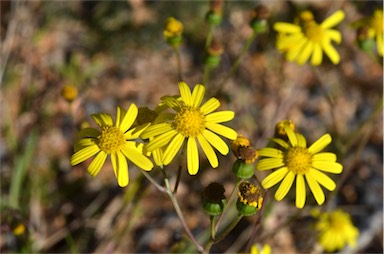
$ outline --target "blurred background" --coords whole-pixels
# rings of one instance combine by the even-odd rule
[[[95,126],[89,114],[104,112],[115,115],[116,106],[127,108],[132,103],[153,108],[159,103],[161,96],[178,94],[177,62],[174,51],[165,42],[162,34],[165,19],[171,15],[183,22],[184,28],[181,61],[183,79],[192,87],[203,80],[204,43],[209,29],[204,17],[209,9],[209,1],[1,1],[1,90],[0,94],[1,218],[1,252],[57,252],[70,253],[89,252],[118,253],[193,251],[167,195],[158,192],[134,165],[130,166],[130,184],[125,188],[118,187],[110,162],[106,163],[98,176],[93,179],[86,171],[87,163],[72,167],[69,162],[77,131],[87,124]],[[360,50],[356,42],[356,31],[350,23],[372,14],[375,8],[382,8],[382,1],[229,1],[224,3],[223,22],[214,30],[214,37],[223,45],[224,51],[220,66],[213,70],[208,82],[206,98],[216,96],[221,102],[221,110],[229,109],[235,111],[236,117],[229,125],[250,140],[255,148],[262,148],[273,134],[275,125],[279,120],[292,119],[310,144],[326,133],[332,134],[333,142],[328,150],[338,154],[338,160],[344,167],[343,173],[336,177],[337,191],[326,194],[328,209],[339,207],[351,214],[354,223],[360,230],[358,245],[352,252],[365,253],[383,253],[383,59]],[[325,57],[320,67],[288,63],[275,47],[276,35],[271,26],[277,21],[292,22],[295,15],[303,9],[312,10],[319,23],[338,9],[343,9],[347,16],[338,27],[344,37],[342,43],[336,47],[341,57],[341,63],[335,66]],[[269,208],[255,241],[270,243],[273,253],[303,253],[312,251],[315,240],[311,234],[310,206],[317,206],[311,196],[298,218],[292,190],[282,202],[274,202],[271,194]],[[232,156],[219,156],[220,166],[213,171],[202,155],[200,170],[195,177],[183,171],[177,196],[189,226],[198,239],[205,240],[210,218],[201,210],[200,191],[213,180],[222,183],[228,196],[236,181],[230,167],[236,159]],[[253,33],[250,26],[251,10],[262,3],[269,9],[269,32],[257,37],[241,60],[238,70],[223,86],[219,85],[240,52],[246,40]],[[224,241],[213,247],[212,252],[241,252],[255,223],[254,217],[245,218]],[[167,167],[172,182],[176,179],[177,165]],[[161,173],[155,168],[150,174],[162,184]],[[258,179],[264,179],[264,172],[255,172]]]

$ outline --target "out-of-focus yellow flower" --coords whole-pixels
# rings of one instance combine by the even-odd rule
[[[139,144],[135,141],[141,132],[131,129],[132,124],[135,122],[138,112],[137,106],[133,103],[127,111],[119,107],[117,109],[116,123],[113,123],[112,116],[105,113],[95,114],[91,116],[100,127],[101,131],[91,128],[82,129],[78,134],[81,138],[75,145],[75,152],[71,158],[71,165],[74,166],[96,155],[90,164],[87,170],[92,176],[96,176],[105,162],[106,158],[110,155],[115,175],[118,181],[119,186],[124,187],[128,185],[129,179],[127,159],[146,171],[150,171],[153,167],[152,163],[143,153],[143,145]]]
[[[277,49],[282,52],[286,53],[286,58],[288,61],[295,62],[302,64],[306,63],[311,56],[311,64],[315,66],[321,64],[323,56],[323,52],[329,57],[333,64],[336,64],[340,62],[340,56],[331,43],[333,41],[340,44],[342,37],[340,32],[332,28],[343,20],[345,15],[342,10],[338,10],[326,19],[320,24],[315,21],[312,13],[308,11],[305,11],[301,13],[298,20],[301,21],[297,24],[294,24],[282,22],[276,22],[273,27],[278,32],[277,43]]]
[[[182,23],[178,20],[173,17],[168,17],[165,23],[165,28],[163,32],[163,35],[166,41],[172,46],[177,46],[181,43],[182,37],[183,28],[184,28]]]
[[[77,87],[71,84],[67,84],[62,88],[61,93],[62,97],[69,102],[71,102],[75,99],[76,99],[78,95],[78,91]]]
[[[364,18],[353,23],[352,26],[358,28],[357,40],[360,46],[364,50],[370,50],[374,48],[374,41],[376,41],[376,45],[377,51],[380,56],[383,56],[384,47],[383,36],[384,36],[383,31],[384,30],[383,25],[383,10],[379,9],[374,11],[373,16]]]
[[[262,186],[267,189],[275,185],[279,182],[281,183],[275,194],[275,199],[279,201],[285,197],[291,188],[294,181],[296,178],[296,208],[303,208],[306,200],[306,187],[305,182],[307,182],[316,200],[319,205],[323,204],[325,200],[325,195],[320,185],[331,191],[335,190],[336,185],[333,180],[323,173],[324,172],[339,174],[342,172],[342,165],[336,162],[336,154],[327,152],[320,152],[333,140],[329,134],[325,134],[308,148],[306,139],[300,134],[295,132],[287,125],[284,130],[287,134],[289,142],[276,138],[272,138],[271,141],[279,145],[281,149],[269,147],[263,148],[259,150],[259,155],[266,158],[260,159],[256,166],[256,170],[275,170],[262,181]]]
[[[229,150],[227,145],[217,134],[221,135],[233,141],[237,137],[237,133],[232,129],[221,124],[221,123],[229,121],[234,118],[234,111],[225,111],[213,112],[220,106],[220,102],[216,98],[212,98],[202,104],[205,92],[205,87],[199,84],[195,86],[192,93],[186,82],[180,82],[179,86],[181,97],[181,101],[175,98],[170,96],[163,97],[163,102],[175,111],[175,113],[164,112],[158,117],[163,117],[163,122],[148,127],[141,136],[144,139],[152,138],[146,148],[148,152],[152,151],[159,148],[165,147],[163,158],[163,164],[167,165],[173,160],[177,153],[185,142],[187,154],[187,167],[190,175],[196,175],[199,169],[199,159],[197,141],[201,147],[212,167],[216,168],[218,165],[218,158],[212,147],[217,149],[220,153],[224,155],[228,154]]]
[[[272,252],[271,246],[269,244],[265,244],[261,247],[259,244],[254,244],[251,246],[250,253],[251,254],[271,254]]]
[[[352,248],[356,246],[356,242],[359,235],[359,231],[353,224],[350,215],[339,209],[331,212],[320,213],[318,220],[315,225],[315,229],[319,232],[318,240],[320,245],[328,252],[333,252],[341,249],[348,245]]]

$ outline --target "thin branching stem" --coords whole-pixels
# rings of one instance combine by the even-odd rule
[[[170,185],[167,175],[163,167],[160,167],[162,173],[164,177],[165,186],[166,186],[167,193],[170,199],[179,218],[186,233],[193,243],[199,252],[203,252],[204,254],[204,249],[198,242],[192,233],[187,224],[183,214],[179,205],[176,197],[172,191]]]

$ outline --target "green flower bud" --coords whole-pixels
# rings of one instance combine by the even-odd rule
[[[263,201],[262,193],[258,187],[248,181],[245,181],[240,184],[239,188],[237,204],[236,205],[237,209],[241,214],[245,216],[249,216],[254,214],[262,207]]]
[[[215,68],[215,67],[219,66],[219,65],[221,61],[221,56],[217,56],[207,55],[204,60],[204,64],[211,68]]]
[[[239,213],[245,216],[250,216],[254,215],[257,211],[257,208],[253,206],[247,205],[242,202],[238,199],[236,205],[236,207]]]
[[[251,178],[254,174],[254,165],[251,163],[249,164],[244,161],[245,160],[237,159],[232,168],[234,174],[239,178],[243,179],[247,179]]]
[[[222,17],[221,13],[217,13],[213,11],[209,11],[206,16],[206,21],[211,25],[219,25],[221,22],[222,21]]]
[[[202,192],[202,204],[203,208],[209,215],[213,216],[220,215],[222,212],[224,208],[226,203],[226,199],[224,194],[225,190],[223,186],[219,183],[213,182],[208,185]]]

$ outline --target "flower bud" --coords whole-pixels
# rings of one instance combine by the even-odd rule
[[[245,161],[241,160],[237,159],[239,160],[236,160],[232,168],[233,172],[238,178],[243,179],[247,179],[251,178],[254,174],[254,166],[251,162],[251,164],[246,163]]]
[[[172,17],[168,17],[165,24],[165,28],[163,32],[163,35],[167,43],[174,47],[178,47],[180,44],[182,40],[183,24],[178,20]]]
[[[292,129],[293,132],[295,130],[295,126],[293,121],[289,120],[283,120],[279,122],[278,122],[275,127],[275,132],[274,136],[275,138],[279,138],[284,140],[288,140],[287,134],[285,130],[285,127],[288,127]]]
[[[222,212],[224,208],[226,203],[226,199],[224,194],[225,190],[223,186],[219,183],[213,182],[208,185],[202,192],[202,204],[203,208],[209,215],[213,216],[220,215]]]
[[[223,0],[211,0],[210,3],[210,10],[207,12],[206,17],[206,21],[211,25],[218,25],[221,23],[222,19],[222,12]]]
[[[78,95],[78,91],[77,87],[71,84],[67,84],[62,88],[61,93],[62,97],[69,102],[71,102],[75,99],[76,99]]]
[[[206,56],[204,60],[205,65],[209,66],[210,68],[214,68],[218,66],[220,64],[221,60],[221,56],[223,52],[223,48],[221,44],[215,40],[212,40],[211,45],[207,48],[206,52]]]
[[[252,18],[250,22],[250,26],[252,27],[255,32],[260,33],[265,33],[268,29],[268,24],[267,19],[269,16],[269,12],[267,8],[265,6],[261,5],[260,5],[253,10],[251,14]]]
[[[237,204],[236,205],[237,209],[241,214],[245,216],[249,216],[254,214],[262,207],[263,201],[262,193],[258,187],[248,181],[245,181],[240,184],[239,188]]]

